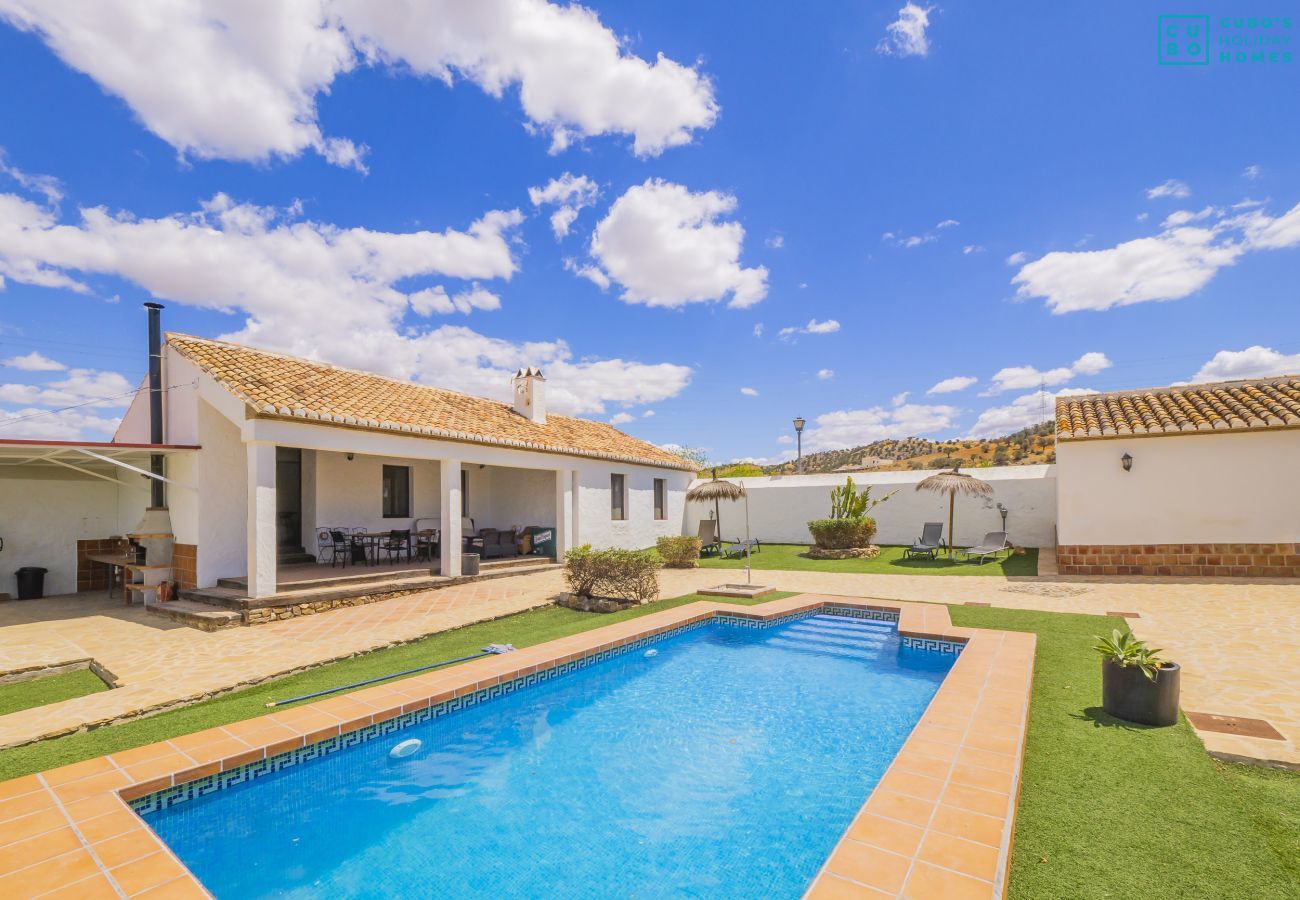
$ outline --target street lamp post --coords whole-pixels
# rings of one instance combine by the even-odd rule
[[[802,453],[801,444],[802,434],[805,424],[805,420],[801,417],[796,417],[793,422],[797,437],[797,474],[802,474],[803,470],[802,463]]]

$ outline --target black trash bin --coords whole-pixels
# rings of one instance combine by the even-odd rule
[[[48,570],[42,567],[20,567],[15,573],[17,581],[17,593],[18,599],[39,599],[43,597],[44,577]]]
[[[477,576],[480,572],[480,554],[476,553],[462,553],[462,575],[467,576]]]

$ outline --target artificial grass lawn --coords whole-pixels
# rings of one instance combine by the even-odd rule
[[[1300,774],[1218,762],[1208,755],[1185,720],[1170,728],[1149,728],[1126,723],[1101,713],[1100,660],[1091,649],[1094,635],[1109,634],[1116,620],[1103,617],[953,605],[949,611],[955,625],[1036,632],[1038,636],[1034,686],[1008,893],[1012,900],[1059,898],[1269,898],[1300,897]]]
[[[91,694],[108,689],[107,685],[91,671],[83,669],[0,686],[0,715],[11,713],[51,703]]]
[[[1208,898],[1279,898],[1300,896],[1300,774],[1219,763],[1208,756],[1185,721],[1170,729],[1151,729],[1124,724],[1100,713],[1100,664],[1091,649],[1094,635],[1108,633],[1116,620],[1103,617],[957,606],[949,607],[955,625],[1034,631],[1038,642],[1029,732],[1009,884],[1011,900],[1038,900],[1149,897]],[[264,714],[266,702],[470,653],[493,641],[526,646],[701,599],[722,600],[689,595],[606,616],[550,607],[434,635],[414,643],[340,661],[157,716],[0,752],[0,780]],[[758,599],[730,601],[744,606],[790,595],[778,592]]]
[[[981,564],[959,562],[940,555],[935,559],[903,559],[903,546],[882,546],[880,555],[873,559],[820,560],[804,556],[809,545],[773,544],[764,543],[759,551],[750,556],[750,565],[757,570],[802,570],[856,573],[977,576],[1033,576],[1037,574],[1037,548],[1026,548],[1024,555],[1011,555]],[[735,558],[702,557],[700,567],[737,569],[745,566],[745,557]]]
[[[473,653],[490,643],[507,643],[525,647],[699,600],[708,600],[747,605],[788,597],[790,593],[774,592],[757,599],[734,599],[688,595],[609,614],[585,613],[555,606],[529,611],[433,635],[408,644],[360,655],[223,695],[187,707],[94,730],[0,751],[0,781],[266,714],[268,700],[289,698]]]

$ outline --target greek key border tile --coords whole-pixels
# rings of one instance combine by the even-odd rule
[[[829,615],[897,623],[899,617],[896,611],[854,608],[825,605],[765,620],[724,614],[688,623],[565,663],[532,673],[431,706],[315,743],[132,800],[128,803],[137,814],[146,815],[334,753],[479,704],[500,698],[521,689],[577,672],[590,666],[711,624],[719,624],[750,628],[767,628],[819,615]],[[955,642],[903,637],[902,646],[950,654],[958,654],[963,645]]]

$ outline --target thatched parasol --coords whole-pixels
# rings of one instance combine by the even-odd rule
[[[972,476],[960,473],[955,466],[951,471],[939,472],[924,479],[916,485],[916,491],[924,490],[937,493],[947,493],[950,500],[948,532],[948,555],[951,560],[953,555],[954,537],[953,521],[954,517],[955,496],[960,492],[963,496],[980,497],[991,497],[994,492],[991,485]]]
[[[744,487],[740,484],[731,481],[718,479],[715,468],[713,478],[689,489],[686,495],[686,499],[692,501],[713,501],[715,506],[715,519],[718,523],[718,536],[721,540],[719,500],[735,501],[743,498],[747,499]]]

